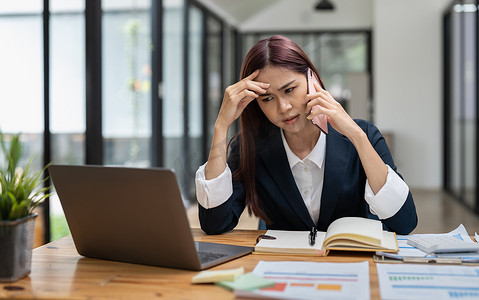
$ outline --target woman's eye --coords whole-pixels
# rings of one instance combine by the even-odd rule
[[[292,87],[287,89],[286,88],[285,93],[291,93],[295,88],[296,87]]]
[[[268,102],[272,100],[274,98],[272,97],[266,97],[261,100],[264,102]]]

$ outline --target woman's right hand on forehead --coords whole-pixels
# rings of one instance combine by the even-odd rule
[[[251,74],[238,82],[226,88],[223,100],[218,117],[216,122],[216,126],[221,126],[228,128],[241,114],[248,104],[260,95],[265,94],[269,84],[255,81],[254,80],[258,75],[260,71],[256,70]]]

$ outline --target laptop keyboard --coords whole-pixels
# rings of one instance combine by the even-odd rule
[[[221,253],[217,253],[201,251],[198,251],[198,253],[200,261],[202,264],[208,262],[227,256],[227,254]]]

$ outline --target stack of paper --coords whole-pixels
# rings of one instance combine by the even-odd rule
[[[407,243],[408,238],[415,235],[398,235],[397,238],[399,249],[398,253],[388,253],[379,251],[375,253],[380,257],[375,257],[376,262],[382,262],[381,257],[407,262],[413,262],[418,263],[422,262],[426,263],[432,261],[444,263],[479,263],[479,253],[475,252],[459,253],[452,253],[430,254],[424,252],[408,244]],[[456,229],[448,233],[443,233],[446,235],[451,235],[470,243],[475,243],[468,234],[466,229],[461,223]]]

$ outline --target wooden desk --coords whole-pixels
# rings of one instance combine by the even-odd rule
[[[163,299],[235,299],[233,293],[211,284],[191,284],[191,278],[199,272],[139,265],[86,258],[78,255],[70,235],[63,238],[33,250],[31,275],[12,284],[0,284],[0,298],[16,298],[29,299],[33,298],[64,299],[93,299],[103,298],[126,299],[146,299],[150,298]],[[372,253],[361,253],[345,252],[343,253],[332,253],[327,257],[297,257],[290,255],[276,255],[272,256],[255,254],[248,255],[215,267],[210,270],[230,269],[243,266],[246,272],[251,272],[260,260],[270,261],[289,260],[300,261],[304,260],[320,262],[358,262],[369,261],[371,299],[380,299],[376,266],[372,259]],[[265,231],[249,230],[236,230],[232,232],[215,236],[208,236],[198,229],[192,229],[196,240],[250,246],[254,246],[256,237]]]

